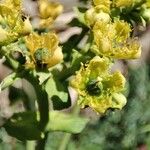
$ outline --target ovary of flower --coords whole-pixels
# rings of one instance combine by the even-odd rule
[[[35,34],[37,33],[33,33],[31,34],[25,38],[26,45],[29,51],[30,57],[27,62],[26,65],[27,68],[34,68],[39,65],[46,65],[47,68],[51,67],[61,62],[63,58],[62,50],[61,47],[58,46],[59,40],[58,42],[58,37],[53,33],[46,33],[41,35]]]
[[[1,28],[6,31],[7,35],[7,38],[2,38],[0,41],[0,45],[8,44],[14,41],[23,34],[25,34],[31,32],[32,28],[32,27],[29,20],[28,19],[23,20],[22,18],[21,5],[21,1],[19,0],[7,0],[2,3],[0,3],[0,24]]]
[[[82,66],[80,70],[77,72],[75,77],[71,80],[70,85],[77,90],[77,91],[79,95],[78,103],[81,107],[82,108],[86,108],[84,107],[88,106],[95,110],[96,112],[101,113],[105,113],[106,110],[110,108],[115,108],[122,109],[122,107],[126,104],[126,100],[125,96],[121,93],[124,89],[125,83],[125,79],[123,75],[118,71],[112,74],[111,75],[109,71],[111,63],[109,59],[104,57],[100,58],[99,56],[95,56],[89,63],[86,67]]]
[[[39,0],[38,5],[39,3],[39,10],[41,21],[40,23],[41,27],[47,27],[51,25],[57,17],[61,14],[63,10],[63,6],[58,3],[54,2],[50,2],[47,0]]]
[[[95,42],[92,48],[92,51],[96,53],[97,55],[101,55],[114,58],[123,59],[131,59],[140,57],[141,51],[141,47],[139,43],[136,39],[132,39],[130,38],[130,34],[131,30],[129,25],[126,22],[117,20],[113,23],[107,23],[99,21],[95,23],[94,27],[93,28],[94,38],[94,42]]]

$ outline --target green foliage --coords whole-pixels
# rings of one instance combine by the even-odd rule
[[[8,133],[8,134],[17,138],[20,140],[37,140],[43,138],[44,138],[44,134],[40,128],[40,125],[38,120],[40,116],[34,112],[28,112],[30,111],[22,113],[17,113],[12,116],[4,125],[4,127]],[[49,115],[49,121],[45,129],[46,132],[53,131],[62,131],[72,133],[80,133],[84,128],[89,120],[87,118],[79,117],[74,115],[68,114],[62,113],[64,112],[55,111],[51,111]]]
[[[54,111],[50,113],[50,121],[47,125],[46,130],[48,131],[52,130],[53,131],[62,131],[72,133],[79,133],[83,130],[87,123],[88,123],[89,119],[81,117],[75,116],[76,115],[65,114],[61,112]]]
[[[45,85],[45,89],[49,97],[49,98],[54,99],[56,98],[57,100],[57,98],[61,100],[63,102],[67,102],[68,98],[67,87],[66,85],[61,83],[56,77],[55,77],[48,79],[48,80]]]
[[[15,80],[19,79],[18,75],[16,74],[18,73],[13,73],[9,75],[4,79],[3,80],[0,84],[0,92],[10,86],[15,82]]]
[[[27,140],[25,139],[32,140],[38,139],[42,138],[42,133],[39,128],[39,125],[37,121],[37,117],[35,113],[31,112],[24,112],[26,113],[22,113],[14,114],[13,117],[9,120],[8,120],[4,126],[6,130],[9,134],[10,135],[15,137],[21,140]]]

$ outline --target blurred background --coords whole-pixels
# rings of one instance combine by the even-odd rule
[[[68,146],[67,150],[150,150],[150,60],[150,26],[147,26],[147,28],[136,32],[139,38],[142,45],[142,54],[141,58],[137,60],[121,61],[117,61],[114,68],[120,69],[127,79],[127,84],[126,95],[128,100],[127,104],[122,111],[116,110],[108,110],[104,116],[99,116],[90,110],[86,109],[81,112],[84,116],[85,115],[91,119],[90,123],[87,126],[82,133],[74,135],[73,134]],[[31,86],[26,81],[22,80],[22,82],[18,82],[14,85],[8,90],[3,91],[0,95],[0,126],[2,126],[6,119],[10,117],[12,113],[24,110],[24,105],[29,97],[34,97],[33,90]],[[61,42],[65,41],[72,35],[80,33],[80,28],[74,27],[70,28],[70,27],[66,25],[75,15],[73,11],[73,6],[82,5],[76,0],[58,0],[64,7],[64,13],[56,19],[55,26],[60,38]],[[21,150],[28,149],[30,150],[28,146],[25,141],[23,142],[9,136],[4,128],[0,128],[0,150]],[[59,144],[62,139],[62,133],[58,132],[52,133],[52,132],[47,134],[47,138],[45,148],[47,150],[57,150]],[[32,21],[35,26],[38,19],[37,10],[37,5],[36,1],[24,0],[24,12],[31,16]],[[3,60],[2,58],[0,61],[0,81],[11,72],[11,71],[2,64]],[[32,100],[29,107],[32,109],[32,105],[33,101]],[[21,100],[22,95],[25,99]],[[27,95],[22,92],[26,91]],[[27,89],[30,87],[30,90]]]

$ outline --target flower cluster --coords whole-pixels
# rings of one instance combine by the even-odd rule
[[[92,107],[96,112],[103,113],[109,108],[116,108],[121,109],[126,103],[126,99],[122,93],[121,95],[122,90],[124,89],[125,83],[125,79],[123,75],[118,71],[117,71],[112,74],[111,75],[109,71],[111,63],[109,59],[105,57],[101,58],[99,56],[95,56],[89,63],[85,68],[82,64],[81,68],[77,73],[77,74],[73,80],[71,81],[71,85],[78,91],[79,95],[79,99],[78,104],[83,108],[87,106]]]
[[[0,4],[0,46],[4,46],[4,45],[8,48],[8,45],[12,45],[10,47],[15,51],[19,51],[20,54],[20,52],[24,55],[26,59],[25,66],[26,69],[44,68],[48,69],[61,62],[63,58],[62,49],[58,46],[59,42],[59,40],[56,34],[51,31],[47,33],[39,34],[32,29],[33,28],[28,17],[24,16],[22,10],[22,1],[20,0],[5,0],[3,3],[3,0]],[[63,8],[60,4],[55,3],[51,3],[46,0],[42,0],[38,1],[41,20],[41,26],[44,27],[49,25],[53,23],[57,16],[61,13]],[[18,42],[20,38],[23,39],[26,48],[25,52],[21,47],[21,51],[20,48],[19,42]],[[11,43],[15,43],[16,42],[15,48],[13,44]]]
[[[100,21],[97,21],[94,26],[93,29],[94,39],[94,43],[92,49],[92,51],[101,56],[107,56],[112,58],[123,59],[128,59],[139,58],[139,57],[141,53],[141,47],[137,40],[135,39],[131,39],[130,36],[131,29],[129,24],[121,20],[116,20],[112,23],[108,23]]]
[[[131,39],[130,36],[132,30],[131,29],[130,25],[126,22],[122,20],[116,19],[113,22],[112,20],[109,13],[110,11],[110,1],[103,1],[105,2],[100,1],[96,0],[98,1],[94,1],[95,6],[87,11],[85,17],[87,23],[92,29],[94,37],[94,41],[92,49],[92,51],[96,53],[97,55],[104,56],[113,57],[111,58],[127,59],[138,58],[140,55],[141,51],[141,47],[137,40],[135,39]]]
[[[0,45],[4,45],[13,42],[22,35],[29,33],[32,31],[32,27],[30,23],[29,18],[25,18],[22,13],[21,10],[21,1],[19,0],[6,0],[5,2],[1,3],[0,4],[0,35],[1,33],[0,40]]]
[[[78,104],[83,108],[88,106],[95,110],[96,112],[100,113],[104,113],[107,109],[112,108],[116,108],[120,109],[126,104],[126,100],[125,96],[121,93],[125,87],[125,79],[123,75],[118,71],[111,74],[109,70],[110,68],[110,64],[112,63],[112,59],[132,59],[139,58],[141,53],[141,46],[136,38],[131,38],[131,34],[132,30],[131,25],[125,21],[119,18],[112,18],[111,13],[111,7],[126,7],[133,4],[134,1],[114,0],[115,1],[105,0],[93,0],[93,7],[86,11],[85,16],[85,20],[93,36],[93,40],[92,45],[90,49],[96,55],[85,67],[82,65],[81,69],[77,72],[75,77],[71,80],[71,86],[75,88],[78,92],[79,96]]]

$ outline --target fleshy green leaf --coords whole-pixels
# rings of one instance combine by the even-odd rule
[[[37,75],[39,80],[39,84],[43,84],[51,75],[51,73],[49,72],[36,72],[36,76]]]
[[[80,22],[85,25],[86,25],[86,22],[84,16],[87,9],[82,7],[74,7],[74,11],[76,14],[79,21]]]
[[[32,112],[25,112],[23,113],[19,113],[15,114],[5,123],[4,127],[8,133],[8,134],[21,140],[32,140],[41,139],[43,135],[43,134],[39,129],[39,122],[38,124],[36,113]]]
[[[85,127],[89,120],[89,119],[76,116],[70,114],[66,114],[62,112],[54,111],[53,110],[50,114],[50,120],[46,128],[47,131],[62,131],[72,133],[80,133]]]
[[[84,27],[88,27],[84,25],[86,24],[82,24],[84,23],[80,21],[76,18],[73,18],[71,22],[69,24],[70,26],[75,27],[79,27],[83,28]]]
[[[45,86],[45,89],[50,99],[51,98],[56,97],[56,96],[64,102],[67,102],[68,98],[67,87],[62,83],[55,77],[56,78],[52,77],[54,78],[51,77],[47,82]]]
[[[0,84],[0,92],[5,89],[11,85],[18,79],[20,78],[18,77],[17,73],[13,73],[9,75],[5,78],[3,80]]]

